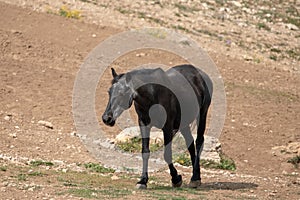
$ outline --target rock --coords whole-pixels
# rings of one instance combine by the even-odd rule
[[[118,176],[114,175],[111,177],[111,180],[119,180],[120,178]]]
[[[221,144],[220,144],[218,139],[217,138],[206,135],[205,134],[204,146],[203,150],[201,154],[201,158],[204,159],[208,160],[212,160],[216,162],[220,162],[220,157],[218,152],[221,152]],[[117,143],[122,143],[127,142],[131,139],[135,137],[141,137],[139,128],[138,126],[136,127],[132,127],[124,129],[121,133],[116,136],[115,141]],[[155,129],[150,132],[150,144],[163,144],[164,139],[163,138],[163,132],[160,130],[155,130]],[[182,149],[186,150],[186,145],[182,135],[179,133],[174,137],[173,142],[173,147],[174,151]],[[196,136],[194,132],[193,133],[193,137],[195,138]]]
[[[74,131],[70,133],[71,136],[76,137],[77,135],[78,134]]]
[[[231,4],[237,7],[242,7],[242,4],[240,2],[236,1],[231,1]]]
[[[92,36],[94,39],[97,35],[96,34],[92,34]]]
[[[287,24],[285,25],[287,29],[288,28],[290,30],[295,30],[296,31],[300,29],[295,25],[293,24]]]
[[[121,133],[116,136],[115,141],[117,143],[123,143],[127,142],[131,139],[137,137],[137,138],[141,138],[140,129],[137,125],[136,127],[131,127],[124,129]],[[150,134],[150,143],[153,144],[162,144],[163,142],[163,132],[161,131],[151,131]]]
[[[52,129],[53,129],[53,126],[51,122],[41,120],[37,122],[39,123],[38,124],[45,127]]]
[[[6,115],[4,118],[5,121],[8,121],[12,118],[11,117],[10,115]]]
[[[140,53],[135,55],[137,56],[135,57],[143,57],[147,55],[144,53]]]
[[[17,138],[17,134],[15,133],[10,133],[9,136],[13,138]]]
[[[288,153],[296,153],[296,154],[300,152],[300,142],[293,142],[288,144],[286,149]]]

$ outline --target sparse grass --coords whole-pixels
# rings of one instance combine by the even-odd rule
[[[72,188],[63,193],[62,194],[66,193],[71,194],[77,197],[86,198],[96,198],[100,196],[103,197],[116,198],[120,198],[120,197],[124,198],[127,194],[128,195],[132,193],[128,190],[126,189],[118,189],[114,188],[104,189],[100,189],[82,188]]]
[[[102,173],[113,173],[116,171],[113,169],[104,167],[99,164],[93,163],[88,163],[84,164],[85,168],[88,169],[93,172]]]
[[[220,157],[220,163],[218,163],[212,160],[207,160],[201,159],[200,161],[200,165],[205,168],[218,169],[228,170],[232,171],[236,170],[236,166],[234,161],[223,154],[221,154]],[[190,166],[192,165],[189,154],[188,153],[185,153],[181,154],[174,156],[174,162],[176,162],[184,166]]]
[[[71,194],[77,197],[86,198],[96,198],[98,193],[98,190],[85,188],[74,188],[67,190],[67,192],[65,193]]]
[[[268,57],[272,60],[277,61],[277,56],[273,54],[272,54]]]
[[[291,50],[287,50],[286,52],[289,57],[297,60],[300,61],[300,51],[298,51],[294,49],[289,49]]]
[[[264,100],[281,101],[287,100],[291,101],[295,101],[299,102],[300,99],[298,95],[297,94],[293,94],[287,91],[281,91],[270,89],[266,89],[260,88],[256,86],[248,85],[236,84],[232,82],[230,82],[226,83],[226,85],[229,89],[233,90],[234,89],[239,89],[246,92],[250,93],[252,95],[258,97],[256,98],[261,98],[261,100],[266,101]]]
[[[180,165],[187,166],[191,166],[192,164],[190,157],[188,153],[181,153],[183,154],[174,155],[173,158],[174,162],[176,162],[180,164]]]
[[[142,149],[142,138],[138,137],[133,137],[135,138],[132,138],[127,142],[122,143],[118,143],[117,146],[122,150],[127,152],[136,153],[140,153]],[[150,143],[150,152],[154,152],[159,150],[162,149],[163,145],[164,144],[154,143],[156,144]]]
[[[259,22],[257,25],[258,29],[261,29],[259,30],[263,29],[269,31],[272,29],[264,23],[263,22]]]
[[[17,175],[17,180],[20,181],[26,181],[27,179],[27,175],[22,173]]]
[[[134,13],[132,11],[125,9],[124,9],[120,7],[115,9],[118,11],[122,14],[129,14]]]
[[[36,171],[28,173],[28,176],[41,176],[45,175],[41,172],[39,171]]]
[[[190,7],[185,5],[183,5],[179,3],[176,3],[173,5],[181,11],[186,12],[192,12],[190,13],[197,11],[199,11],[199,9],[194,7]]]
[[[0,171],[7,171],[7,167],[5,166],[0,166]]]
[[[221,157],[220,164],[218,166],[219,169],[228,170],[232,171],[236,170],[236,166],[234,161],[230,158],[223,154],[221,154],[220,157]]]
[[[51,162],[39,160],[35,160],[37,161],[30,161],[30,163],[28,163],[32,166],[42,166],[40,165],[47,166],[51,166],[55,165]]]
[[[59,10],[58,14],[61,16],[68,18],[80,19],[81,16],[81,12],[78,10],[72,10],[65,6],[62,6]]]
[[[281,53],[281,50],[276,48],[271,48],[270,51],[273,52],[277,53]]]
[[[295,168],[298,168],[299,167],[300,159],[300,155],[299,157],[298,155],[294,157],[289,159],[288,162],[289,163],[293,164]]]

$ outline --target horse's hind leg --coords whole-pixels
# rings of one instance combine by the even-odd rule
[[[197,135],[196,144],[196,156],[193,168],[193,174],[189,186],[195,188],[201,185],[200,163],[200,155],[202,151],[203,147],[204,139],[204,134],[206,126],[207,110],[208,109],[201,109],[200,114],[197,119],[198,123]]]
[[[181,132],[185,140],[190,156],[193,167],[193,171],[194,171],[195,161],[196,156],[195,152],[195,148],[194,139],[193,137],[189,126],[186,127],[182,129],[181,128]]]
[[[178,175],[177,171],[172,162],[172,134],[171,132],[167,132],[167,134],[164,130],[164,158],[165,160],[168,164],[170,172],[170,174],[172,177],[172,183],[173,187],[180,187],[182,184],[182,176],[180,175]]]

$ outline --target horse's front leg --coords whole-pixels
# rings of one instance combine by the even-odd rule
[[[172,131],[165,129],[163,129],[164,133],[164,158],[168,165],[170,172],[171,178],[172,176],[171,182],[172,180],[172,186],[175,187],[180,187],[182,184],[182,176],[180,175],[178,175],[178,173],[176,169],[173,164],[172,159]]]
[[[150,155],[149,143],[150,137],[150,128],[149,126],[145,126],[141,121],[140,124],[139,122],[142,139],[142,151],[143,167],[142,174],[141,178],[139,182],[137,182],[136,188],[141,189],[145,189],[147,188],[148,176],[148,162]]]

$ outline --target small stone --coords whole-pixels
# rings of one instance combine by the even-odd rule
[[[111,177],[111,180],[119,180],[120,178],[118,176],[114,175]]]
[[[253,57],[246,55],[243,56],[244,60],[248,61],[252,61],[253,59]]]
[[[299,29],[296,25],[292,24],[286,24],[286,27],[290,30],[295,30],[295,31],[299,30]]]
[[[135,57],[143,57],[147,55],[144,53],[139,53],[135,55],[137,56]]]
[[[244,121],[243,126],[249,126],[249,123],[245,122]]]
[[[240,2],[236,1],[231,1],[231,5],[232,4],[237,7],[242,7],[242,4]]]
[[[13,138],[17,138],[17,134],[15,133],[10,133],[9,136]]]
[[[62,169],[63,174],[64,173],[67,173],[68,169]]]
[[[96,34],[92,34],[92,36],[94,39],[97,35]]]
[[[77,135],[78,134],[74,131],[70,133],[71,136],[76,137]]]
[[[12,118],[8,115],[6,115],[4,118],[4,120],[8,121]]]
[[[47,121],[41,120],[39,121],[38,122],[39,125],[52,129],[53,129],[53,127],[52,123]]]
[[[6,181],[2,183],[4,187],[7,187],[9,184],[10,183]]]

